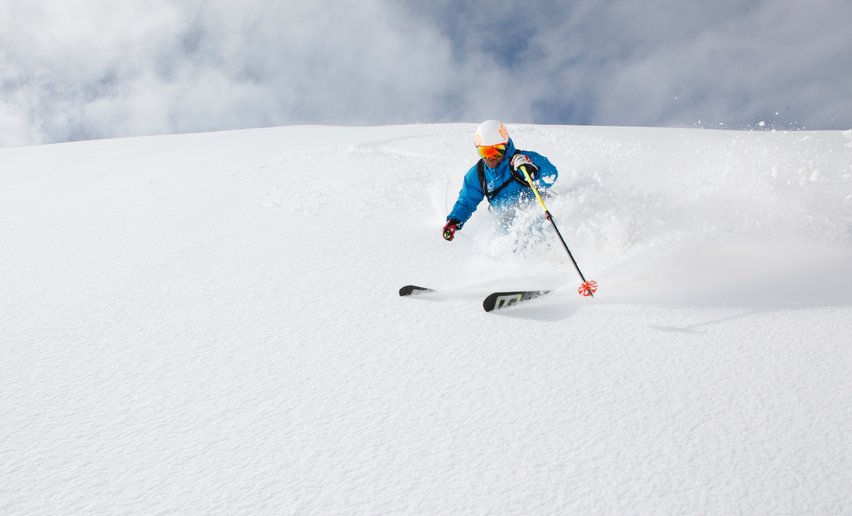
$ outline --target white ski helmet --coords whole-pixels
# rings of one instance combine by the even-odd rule
[[[507,144],[509,139],[509,134],[503,123],[498,120],[488,120],[481,123],[476,130],[474,137],[475,146],[490,146],[494,145]]]

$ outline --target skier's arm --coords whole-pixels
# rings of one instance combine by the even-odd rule
[[[542,188],[549,188],[554,184],[558,176],[558,171],[554,165],[545,157],[537,153],[531,152],[527,153],[534,165],[538,167],[539,170],[535,179],[536,186]]]
[[[556,167],[551,164],[547,158],[537,153],[530,151],[521,151],[513,157],[511,163],[513,173],[523,181],[523,177],[518,169],[526,162],[527,168],[537,188],[549,188],[556,181],[558,174]]]
[[[464,177],[463,185],[456,202],[452,210],[446,220],[454,219],[459,221],[458,229],[461,229],[464,223],[469,219],[485,196],[479,183],[476,167],[473,167]]]

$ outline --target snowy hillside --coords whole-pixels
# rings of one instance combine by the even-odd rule
[[[552,234],[511,251],[526,227],[500,233],[483,205],[453,242],[444,242],[439,231],[474,155],[471,124],[360,128],[294,127],[0,149],[0,514],[136,513],[291,514],[851,514],[852,503],[852,132],[760,132],[511,125],[515,145],[547,155],[561,172],[549,208],[585,275],[601,284],[596,299],[578,297],[576,274]],[[512,308],[485,314],[480,300],[495,289],[547,287],[557,292]],[[438,288],[436,295],[400,299],[396,290],[408,282]],[[542,212],[534,205],[524,223],[541,223]]]

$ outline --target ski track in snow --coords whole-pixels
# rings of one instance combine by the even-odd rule
[[[509,126],[517,146],[546,154],[561,172],[548,206],[586,276],[602,285],[595,299],[579,298],[575,272],[547,226],[538,237],[524,228],[542,223],[538,205],[522,217],[524,229],[497,230],[483,205],[452,244],[442,241],[439,229],[475,156],[470,145],[474,124],[353,128],[310,126],[86,142],[0,150],[0,415],[0,514],[136,513],[365,514],[847,514],[852,513],[852,351],[852,150],[848,132],[758,132],[518,125]],[[555,293],[487,315],[480,302],[491,290],[557,288]],[[434,295],[400,299],[396,290],[407,282],[438,288]]]

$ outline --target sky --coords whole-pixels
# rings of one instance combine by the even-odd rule
[[[301,124],[368,125],[479,121],[495,117],[513,123],[695,127],[742,129],[852,129],[852,31],[852,3],[845,0],[691,1],[573,0],[399,2],[390,0],[339,1],[247,0],[238,3],[221,1],[0,0],[0,147],[102,138]]]

